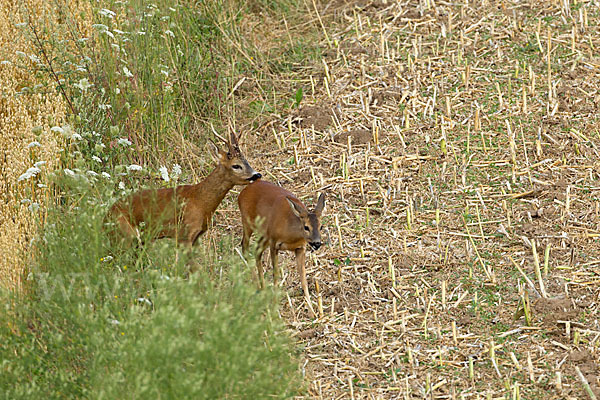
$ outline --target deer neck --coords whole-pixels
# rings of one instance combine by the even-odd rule
[[[196,191],[199,197],[202,198],[211,214],[214,212],[225,196],[235,185],[228,176],[228,173],[225,168],[219,165],[201,182],[196,185]]]

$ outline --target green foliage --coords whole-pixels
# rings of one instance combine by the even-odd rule
[[[249,274],[235,260],[227,259],[217,266],[223,273],[218,276],[206,265],[200,265],[199,271],[188,275],[190,259],[186,253],[174,258],[173,248],[158,243],[141,250],[123,250],[110,256],[108,239],[103,230],[104,207],[88,196],[84,196],[77,208],[57,210],[51,214],[39,248],[37,263],[29,273],[25,295],[18,297],[2,294],[3,311],[0,315],[1,358],[0,391],[7,398],[120,398],[124,392],[131,398],[153,397],[180,398],[289,398],[298,390],[299,378],[292,345],[277,314],[278,298],[270,291],[256,291]]]
[[[103,1],[95,4],[97,20],[90,38],[81,38],[66,2],[58,0],[55,5],[64,21],[63,32],[37,43],[32,38],[50,22],[28,18],[22,32],[39,52],[46,51],[53,65],[38,64],[34,72],[48,75],[48,87],[56,85],[74,108],[67,122],[43,134],[63,135],[67,142],[61,157],[62,170],[53,172],[57,198],[55,208],[50,210],[40,236],[34,240],[35,258],[27,274],[23,294],[0,293],[0,398],[167,398],[290,398],[298,392],[301,383],[294,348],[277,311],[278,295],[270,291],[257,292],[247,270],[220,250],[220,261],[209,262],[174,248],[169,240],[121,249],[109,240],[105,218],[108,205],[129,192],[127,187],[139,187],[141,178],[157,174],[145,165],[178,161],[174,143],[193,142],[201,145],[205,138],[197,136],[200,124],[222,117],[222,109],[237,68],[247,68],[250,64],[232,63],[234,71],[227,71],[228,59],[235,59],[231,38],[240,38],[241,47],[247,46],[236,26],[241,11],[258,7],[272,13],[285,12],[296,3],[286,0],[188,2],[175,0],[141,1]],[[159,170],[165,184],[173,184],[182,172],[179,166]],[[51,66],[61,78],[60,83],[52,81]]]
[[[296,92],[293,106],[295,108],[299,107],[300,104],[303,98],[303,92],[302,87],[299,87]]]

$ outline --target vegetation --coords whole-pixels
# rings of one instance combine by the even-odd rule
[[[31,53],[44,60],[37,42],[13,66],[46,78],[37,95],[62,95],[61,112],[72,116],[31,124],[23,134],[24,159],[11,174],[12,203],[1,212],[5,222],[11,209],[40,222],[40,235],[29,228],[23,249],[33,237],[33,259],[19,296],[5,295],[0,347],[3,384],[12,398],[50,393],[57,397],[116,397],[117,383],[135,397],[143,395],[194,396],[201,380],[212,397],[304,396],[310,398],[505,398],[591,399],[600,395],[598,298],[600,202],[598,196],[599,14],[594,1],[333,1],[159,2],[154,7],[141,2],[106,2],[93,12],[84,7],[63,16],[64,42],[41,28],[59,83],[46,65],[31,64]],[[196,181],[210,169],[201,147],[213,132],[224,133],[230,124],[242,134],[243,149],[255,169],[313,204],[320,192],[328,192],[322,234],[328,245],[306,258],[311,303],[299,296],[299,278],[293,268],[284,268],[282,296],[255,290],[236,254],[241,228],[234,195],[227,196],[214,218],[214,225],[191,253],[179,251],[168,240],[130,250],[110,246],[100,228],[108,205],[140,186],[163,186]],[[58,163],[26,175],[35,162],[52,158],[26,147],[38,133],[44,149],[49,138],[62,145]],[[22,84],[19,96],[33,97],[34,83]],[[25,37],[34,37],[28,24],[18,30]],[[280,263],[292,267],[291,259],[282,255]],[[306,388],[299,381],[300,364]],[[284,325],[297,343],[293,346]]]
[[[174,398],[286,398],[298,393],[301,387],[295,351],[278,312],[278,291],[257,291],[239,257],[214,251],[182,252],[168,242],[151,243],[134,249],[120,248],[108,239],[105,216],[109,205],[147,181],[160,179],[159,185],[171,185],[194,179],[210,167],[189,169],[194,162],[190,156],[207,141],[210,121],[221,131],[228,121],[218,123],[231,82],[228,55],[234,53],[230,40],[234,3],[225,1],[191,4],[167,0],[156,2],[105,2],[89,7],[72,8],[67,3],[55,2],[40,19],[29,3],[18,4],[18,35],[29,43],[26,61],[15,61],[16,66],[39,78],[12,95],[28,99],[52,97],[64,110],[27,131],[41,142],[53,141],[59,163],[43,162],[48,153],[35,151],[42,144],[29,145],[31,169],[11,181],[15,200],[30,205],[26,215],[39,230],[32,243],[27,267],[12,266],[21,290],[1,291],[3,309],[0,315],[1,358],[0,391],[5,398],[117,398],[125,393],[135,399],[144,396]],[[279,14],[293,5],[289,3],[272,3],[270,11]],[[229,239],[224,237],[218,247],[232,247]],[[253,2],[242,5],[250,13]]]

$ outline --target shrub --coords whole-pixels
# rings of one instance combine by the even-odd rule
[[[1,368],[0,391],[8,398],[65,397],[119,398],[124,396],[138,399],[144,396],[174,398],[245,398],[288,397],[298,390],[299,378],[291,342],[277,313],[278,298],[273,292],[256,290],[247,272],[234,260],[228,259],[218,266],[224,273],[219,277],[200,261],[199,271],[185,277],[190,259],[185,253],[175,257],[173,246],[158,242],[140,251],[128,250],[109,256],[106,236],[103,232],[103,207],[83,198],[78,208],[52,213],[39,248],[38,264],[29,272],[26,294],[19,297],[3,294],[4,311],[0,317],[0,334],[4,339],[0,347]]]

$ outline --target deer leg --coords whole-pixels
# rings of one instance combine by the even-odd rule
[[[266,240],[261,239],[259,242],[256,254],[256,267],[258,275],[259,285],[259,289],[264,289],[264,276],[262,260],[262,256],[264,252],[266,249],[266,244],[267,246]]]
[[[122,237],[121,238],[127,246],[131,245],[131,242],[138,236],[137,231],[131,224],[124,215],[120,215],[116,220],[117,225],[119,230]],[[118,235],[114,235],[115,237]]]
[[[242,246],[242,254],[243,254],[246,259],[248,254],[249,249],[250,239],[253,233],[253,231],[251,227],[244,224],[243,227],[243,234],[241,246]]]
[[[271,261],[273,269],[273,282],[274,286],[276,286],[279,278],[280,276],[280,272],[278,264],[278,251],[276,248],[275,243],[271,243],[270,247],[270,251]]]
[[[202,229],[198,230],[194,230],[189,233],[185,241],[186,241],[190,248],[193,247],[196,242],[199,238],[203,234],[205,233],[206,229]]]
[[[306,299],[309,299],[309,294],[306,276],[305,259],[305,249],[306,248],[302,247],[295,250],[296,261],[297,265],[297,269],[301,279],[302,288],[304,292]]]

